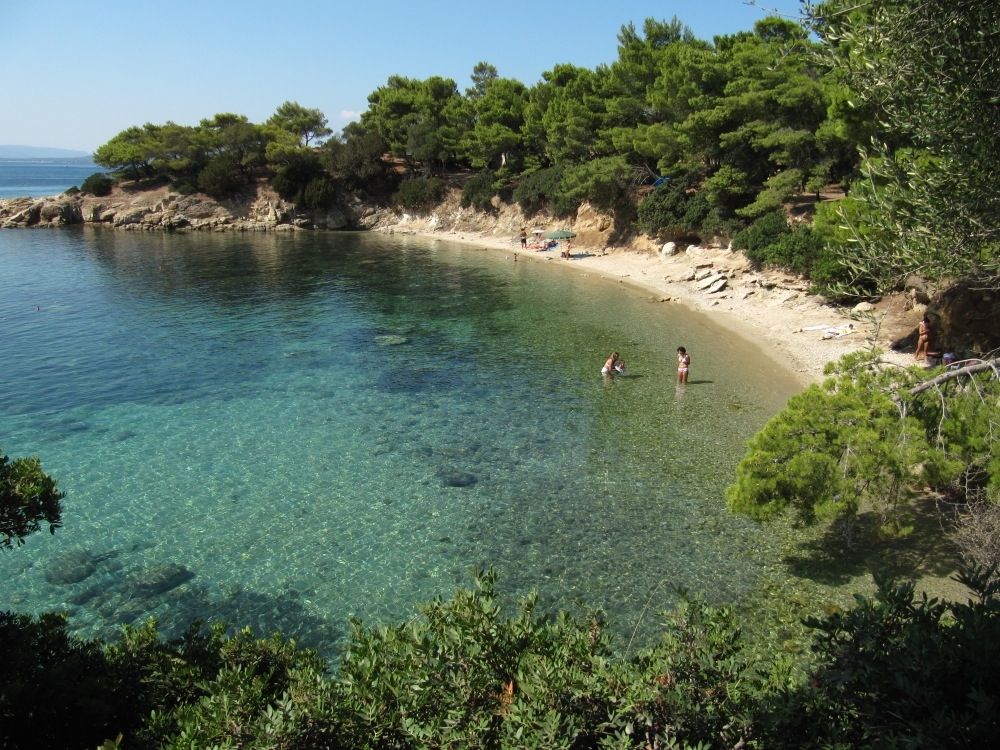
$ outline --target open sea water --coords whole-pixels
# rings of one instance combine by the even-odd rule
[[[79,187],[87,177],[96,172],[105,171],[86,158],[34,158],[12,159],[0,158],[0,199],[19,197],[39,197],[59,194],[74,186]]]
[[[603,609],[622,644],[637,627],[641,641],[655,637],[662,613],[684,588],[715,603],[739,601],[768,566],[780,564],[774,544],[752,523],[727,513],[723,495],[745,443],[797,388],[786,372],[763,352],[699,315],[614,282],[559,268],[565,261],[514,263],[502,253],[433,240],[356,233],[210,234],[125,233],[97,228],[0,231],[0,450],[12,457],[37,455],[65,492],[63,529],[31,535],[23,547],[0,553],[0,607],[21,611],[65,610],[80,635],[113,637],[119,625],[155,616],[170,637],[195,618],[220,618],[267,634],[277,629],[334,656],[353,616],[370,623],[399,623],[414,615],[417,604],[471,584],[470,570],[494,565],[506,602],[537,590],[543,611]],[[598,371],[612,349],[622,351],[629,375],[605,380]],[[693,358],[690,384],[676,385],[676,346],[685,345]]]

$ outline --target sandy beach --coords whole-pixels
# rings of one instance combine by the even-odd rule
[[[721,248],[691,247],[671,255],[626,248],[595,248],[573,243],[571,259],[560,258],[559,248],[546,251],[522,250],[516,237],[505,238],[467,231],[437,231],[404,223],[378,229],[390,233],[403,233],[461,243],[502,252],[508,261],[556,263],[569,272],[600,275],[647,293],[660,303],[681,305],[707,315],[718,324],[760,346],[761,350],[791,371],[804,386],[822,379],[824,366],[847,353],[876,345],[883,350],[884,359],[904,365],[913,364],[911,353],[890,351],[889,342],[915,328],[921,313],[916,309],[906,309],[902,298],[884,299],[867,312],[854,312],[852,308],[833,306],[808,291],[808,281],[780,272],[754,270],[741,253]]]

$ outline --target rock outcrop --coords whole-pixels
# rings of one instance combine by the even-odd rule
[[[354,219],[351,208],[336,207],[323,211],[297,211],[295,205],[284,200],[265,183],[261,181],[254,195],[220,202],[202,193],[182,195],[164,186],[140,189],[118,187],[107,197],[98,197],[73,190],[60,195],[43,198],[19,198],[0,200],[0,228],[55,227],[79,223],[101,224],[132,231],[158,230],[265,231],[294,231],[298,229],[342,229],[359,225]],[[359,216],[365,214],[365,207],[357,204]]]

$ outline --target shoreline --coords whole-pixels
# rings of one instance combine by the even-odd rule
[[[508,239],[477,232],[417,228],[403,224],[384,226],[371,230],[389,234],[404,234],[480,247],[506,253],[512,260],[515,253],[518,261],[558,263],[579,272],[601,276],[653,295],[655,302],[679,305],[709,317],[715,323],[755,345],[786,370],[803,387],[822,381],[824,366],[848,353],[875,345],[882,349],[884,359],[903,366],[913,364],[912,356],[888,348],[893,338],[885,325],[891,315],[919,319],[919,312],[900,310],[899,299],[884,300],[869,313],[852,315],[852,308],[837,307],[808,292],[806,281],[786,273],[753,270],[743,254],[723,248],[692,247],[669,256],[628,248],[602,248],[573,244],[571,259],[559,258],[559,250],[539,251],[521,249],[516,236]],[[713,293],[698,287],[721,275],[727,279],[723,289]]]

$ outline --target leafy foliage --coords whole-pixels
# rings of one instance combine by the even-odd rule
[[[527,215],[531,215],[547,205],[555,202],[560,194],[563,172],[560,167],[550,167],[525,174],[515,188],[513,194],[513,198]]]
[[[397,191],[393,196],[393,202],[405,208],[417,210],[425,210],[440,199],[444,190],[444,184],[440,179],[433,177],[414,177],[405,179],[401,182]]]
[[[859,598],[855,609],[808,623],[820,632],[815,648],[821,662],[808,687],[801,690],[791,715],[796,728],[786,727],[786,734],[800,737],[809,747],[985,747],[995,745],[1000,737],[995,667],[1000,659],[1000,602],[997,582],[989,582],[989,572],[974,569],[959,576],[977,597],[964,604],[943,602],[925,597],[915,601],[913,584],[897,585],[880,579],[875,599]]]
[[[994,9],[988,3],[964,0],[955,3],[877,0],[860,5],[842,0],[829,0],[812,8],[813,25],[825,41],[826,62],[847,88],[852,105],[869,115],[877,130],[870,143],[858,142],[865,150],[859,197],[871,208],[869,222],[852,227],[854,242],[842,252],[842,261],[852,269],[852,275],[883,290],[895,288],[908,274],[919,273],[931,279],[974,277],[995,285],[1000,274],[1000,199],[995,188],[1000,172],[1000,111],[997,106],[996,82],[1000,76],[1000,59],[996,54],[1000,33]]]
[[[770,263],[771,253],[770,248],[775,245],[784,237],[790,234],[790,228],[786,217],[783,211],[773,211],[758,218],[748,227],[736,234],[733,238],[733,247],[744,252],[748,259],[758,264],[765,264]]]
[[[109,195],[115,182],[105,173],[98,172],[92,174],[85,179],[80,187],[81,191],[98,197],[103,197]]]
[[[39,530],[43,523],[47,523],[51,533],[61,526],[61,501],[64,495],[58,490],[56,482],[43,471],[40,460],[36,458],[21,458],[12,460],[4,454],[0,454],[0,549],[22,544],[28,535]]]
[[[366,627],[356,621],[333,677],[315,654],[277,636],[261,640],[245,629],[227,636],[224,626],[192,627],[180,640],[163,642],[152,621],[139,628],[126,627],[117,642],[104,645],[67,636],[64,618],[0,615],[0,644],[13,659],[0,698],[0,736],[10,748],[92,746],[120,734],[123,747],[374,748],[480,747],[613,748],[670,747],[993,746],[997,737],[995,669],[1000,665],[1000,601],[984,573],[969,573],[964,580],[978,597],[963,604],[913,599],[912,587],[881,584],[876,599],[859,598],[856,609],[809,622],[818,631],[812,672],[804,682],[794,678],[790,659],[750,648],[732,611],[689,600],[667,617],[661,642],[630,657],[613,651],[598,614],[577,620],[563,614],[553,619],[536,615],[534,597],[526,598],[510,616],[504,615],[496,597],[493,573],[476,577],[475,586],[421,607],[419,616],[402,625]]]
[[[308,147],[311,140],[323,138],[333,133],[327,125],[327,117],[319,110],[302,106],[296,102],[287,101],[278,107],[274,115],[268,120],[268,124],[293,135],[302,146]]]
[[[496,176],[491,170],[484,170],[468,180],[463,187],[460,203],[462,207],[472,207],[481,211],[488,211],[492,209],[492,200],[496,194],[494,187]]]
[[[688,180],[676,179],[656,187],[638,206],[638,219],[640,227],[646,232],[652,235],[683,237],[698,233],[709,212],[709,207],[704,197],[694,191]]]
[[[730,509],[762,520],[790,508],[806,523],[822,518],[852,519],[862,504],[876,509],[891,523],[899,504],[928,486],[973,503],[996,498],[1000,475],[995,435],[1000,422],[1000,385],[992,369],[965,377],[946,374],[944,382],[921,385],[921,371],[881,367],[877,352],[861,352],[843,357],[828,373],[833,376],[797,395],[751,441],[737,469],[736,482],[727,490]]]

